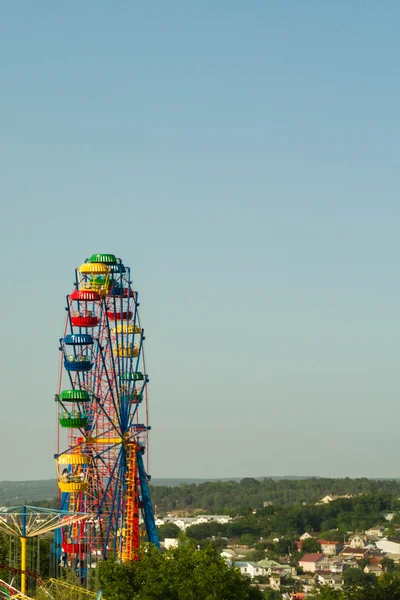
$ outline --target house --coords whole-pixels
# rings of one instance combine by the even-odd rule
[[[380,576],[383,572],[383,568],[376,564],[370,564],[365,566],[364,571],[366,573],[371,573],[377,576]]]
[[[362,536],[358,534],[355,534],[349,538],[349,544],[351,548],[364,548],[365,546],[365,544]]]
[[[161,542],[162,545],[168,550],[168,549],[178,547],[179,543],[179,540],[176,538],[165,538],[164,541],[164,543]]]
[[[322,540],[318,540],[319,544],[320,542],[322,552],[326,555],[336,555],[342,549],[343,545],[341,542],[335,541]]]
[[[386,556],[386,557],[391,559],[392,560],[397,564],[399,564],[400,562],[400,554],[394,553],[388,553]]]
[[[230,522],[232,518],[226,515],[201,515],[193,519],[193,524],[202,524],[212,522],[216,522],[222,524],[226,524]]]
[[[319,561],[317,571],[324,571],[329,572],[334,574],[338,574],[343,573],[344,567],[344,562],[337,557],[335,559],[331,556],[325,556],[323,560]]]
[[[334,589],[341,589],[344,583],[343,577],[340,575],[336,575],[321,573],[319,573],[316,578],[318,583],[322,585],[326,585]]]
[[[320,500],[316,502],[316,505],[327,504],[333,501],[336,498],[332,495],[327,495]]]
[[[238,554],[237,551],[232,548],[226,548],[221,551],[220,555],[224,558],[229,561],[234,561],[238,559],[241,555]]]
[[[294,577],[295,581],[297,581],[301,583],[303,587],[303,590],[306,594],[315,591],[315,577],[313,574],[309,573],[304,573],[302,574]]]
[[[276,561],[268,559],[263,559],[257,563],[265,570],[265,574],[270,576],[274,573],[282,574],[280,575],[284,576],[289,575],[291,576],[296,574],[296,570],[295,567],[291,567],[291,565],[287,564],[281,564]]]
[[[177,526],[182,530],[184,530],[194,524],[195,519],[192,517],[182,517],[180,518],[174,519],[170,519],[169,522],[173,523]]]
[[[368,537],[377,538],[382,538],[384,535],[386,528],[382,526],[375,526],[365,531],[365,535]]]
[[[299,562],[299,566],[306,572],[317,572],[319,562],[324,559],[324,554],[320,553],[312,553],[310,554],[306,554],[301,558]]]
[[[384,514],[383,515],[384,519],[388,521],[392,521],[394,517],[394,513],[386,513]]]
[[[396,537],[384,537],[376,542],[376,547],[380,550],[385,553],[389,553],[400,554],[400,538]]]
[[[265,575],[265,571],[259,564],[252,562],[238,561],[240,562],[234,562],[230,564],[234,567],[238,568],[243,576],[252,578]]]
[[[304,541],[305,539],[312,538],[318,538],[318,537],[320,533],[318,532],[305,532],[299,537],[300,541]]]
[[[348,557],[352,557],[358,560],[362,558],[366,558],[370,555],[370,550],[367,548],[352,548],[349,546],[345,546],[340,553],[340,556]]]

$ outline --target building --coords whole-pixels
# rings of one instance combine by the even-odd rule
[[[365,531],[365,535],[368,537],[376,538],[380,538],[384,537],[384,535],[386,528],[382,526],[377,526],[369,529]]]
[[[239,555],[233,548],[225,548],[221,551],[220,555],[224,558],[229,561],[233,561],[237,560],[243,555]]]
[[[172,519],[168,522],[174,523],[177,526],[182,530],[184,530],[194,524],[195,519],[192,517],[180,517],[182,518]]]
[[[388,521],[392,521],[395,515],[393,514],[395,513],[387,513],[383,514],[384,519]]]
[[[228,523],[232,520],[230,516],[224,515],[201,515],[199,516],[194,518],[192,525],[193,524],[202,524],[212,522],[216,522],[222,524],[226,524]]]
[[[324,554],[320,553],[313,553],[309,554],[305,554],[299,561],[299,566],[306,572],[316,572],[318,569],[318,564],[325,558]]]
[[[344,568],[344,564],[343,560],[338,557],[333,558],[332,556],[325,556],[323,560],[319,561],[318,566],[318,571],[324,571],[329,572],[333,574],[338,574],[343,573]]]
[[[275,573],[284,576],[288,575],[291,576],[296,574],[296,568],[288,564],[281,564],[276,561],[268,559],[263,559],[257,563],[264,569],[267,576],[270,576]]]
[[[366,573],[371,573],[377,576],[380,576],[383,572],[382,567],[376,564],[370,564],[365,566],[364,571]]]
[[[163,543],[161,542],[165,548],[165,549],[169,550],[167,549],[178,547],[179,543],[179,540],[176,538],[165,538],[164,542]]]
[[[375,546],[380,550],[385,553],[400,554],[400,538],[396,537],[386,537],[376,541]]]
[[[341,575],[337,575],[322,573],[318,573],[316,578],[317,582],[321,584],[322,585],[326,585],[332,588],[333,589],[341,589],[344,583],[343,577]]]
[[[320,532],[305,532],[299,537],[300,541],[304,541],[305,539],[312,538],[318,538],[318,537],[320,534]]]
[[[364,548],[365,546],[364,540],[362,536],[358,534],[356,534],[349,538],[349,544],[351,548]]]
[[[318,540],[319,544],[320,542],[322,552],[326,555],[334,555],[338,554],[343,547],[343,545],[341,542],[335,541],[322,540]]]
[[[281,577],[278,575],[273,575],[275,576],[270,576],[269,581],[269,586],[271,589],[279,591],[280,590],[281,582]]]
[[[332,495],[327,495],[317,502],[316,501],[316,505],[327,504],[333,501],[336,498]]]
[[[345,546],[340,553],[340,556],[348,557],[352,557],[358,560],[362,558],[366,558],[369,557],[370,552],[368,548],[353,548],[349,546]]]
[[[258,563],[252,562],[238,561],[240,562],[234,562],[230,564],[234,567],[238,568],[243,576],[253,578],[259,576],[265,576],[265,571]]]

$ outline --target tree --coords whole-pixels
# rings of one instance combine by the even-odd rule
[[[275,542],[274,547],[274,552],[280,556],[282,556],[287,555],[296,550],[296,544],[291,540],[287,538],[283,537],[281,538],[280,538],[278,542]]]
[[[342,591],[332,589],[327,586],[322,586],[321,590],[312,595],[308,597],[311,600],[347,600]]]
[[[179,546],[160,554],[152,545],[145,546],[138,561],[120,564],[111,559],[99,563],[99,581],[106,600],[262,600],[262,593],[250,585],[249,581],[242,578],[239,571],[228,566],[211,545],[203,550],[197,550],[195,541],[181,537]]]
[[[387,557],[384,557],[380,563],[385,572],[392,573],[395,569],[396,568],[395,563],[393,560]]]
[[[310,553],[321,552],[321,545],[319,541],[313,538],[306,538],[302,543],[302,552],[307,554]]]
[[[282,600],[282,594],[279,592],[275,590],[267,589],[264,593],[264,599],[267,600]]]
[[[348,568],[343,573],[343,579],[346,584],[352,584],[363,585],[374,582],[376,578],[375,575],[371,574],[364,573],[361,569],[357,568]]]
[[[257,539],[254,535],[247,533],[244,534],[242,534],[240,538],[240,544],[245,545],[249,547],[253,547]]]
[[[363,570],[364,570],[366,566],[370,564],[370,560],[367,558],[363,558],[359,560],[358,559],[357,563],[360,569]]]
[[[166,538],[176,538],[178,537],[180,533],[180,529],[176,524],[172,523],[166,523],[162,525],[161,525],[157,528],[160,540],[164,540]]]

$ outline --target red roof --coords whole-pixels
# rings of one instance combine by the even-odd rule
[[[317,562],[323,558],[324,558],[324,554],[320,553],[312,553],[310,554],[306,554],[301,558],[299,562]]]
[[[379,565],[381,562],[383,558],[384,557],[375,556],[370,559],[370,564],[374,564]]]

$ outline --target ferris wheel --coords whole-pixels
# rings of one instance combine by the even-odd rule
[[[58,412],[57,465],[60,509],[90,513],[94,517],[63,529],[60,544],[61,560],[82,569],[95,565],[96,561],[111,554],[124,561],[136,560],[141,541],[145,539],[159,547],[159,542],[149,490],[147,468],[144,457],[148,447],[150,426],[148,420],[148,376],[146,370],[144,350],[144,331],[140,324],[138,294],[132,287],[130,268],[112,254],[94,254],[75,270],[75,285],[66,302],[66,319],[63,336],[60,340],[60,374],[56,399]]]

